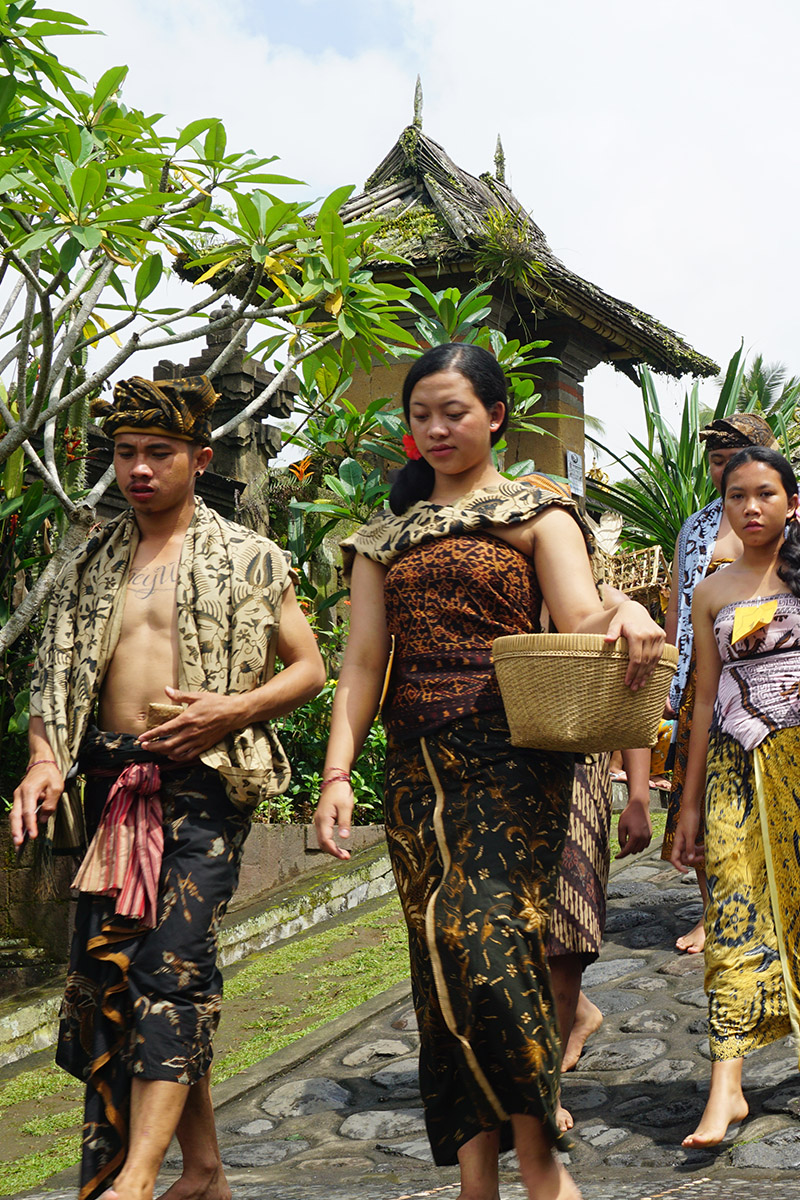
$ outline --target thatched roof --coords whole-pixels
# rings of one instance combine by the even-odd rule
[[[363,193],[352,198],[341,211],[344,221],[381,219],[383,226],[374,239],[379,248],[408,259],[415,274],[434,266],[439,273],[482,266],[487,276],[505,273],[540,318],[565,318],[576,322],[605,344],[604,358],[626,371],[642,361],[658,372],[674,375],[716,376],[718,365],[692,348],[678,334],[630,304],[612,296],[569,269],[550,249],[544,234],[504,182],[503,153],[498,141],[495,173],[476,178],[456,165],[438,143],[422,132],[421,114],[404,132],[367,181]],[[537,262],[543,270],[538,274],[525,267]]]

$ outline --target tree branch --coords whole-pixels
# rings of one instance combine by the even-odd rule
[[[253,401],[237,414],[222,425],[213,430],[211,436],[212,441],[216,440],[237,427],[242,422],[257,412],[280,387],[298,363],[302,361],[316,351],[336,340],[341,336],[338,329],[291,359],[287,363]]]
[[[85,539],[95,519],[93,511],[82,507],[69,516],[69,528],[41,574],[23,600],[0,630],[0,655],[5,652],[27,628],[51,595],[62,567],[74,551]]]
[[[24,277],[19,277],[13,287],[8,300],[0,313],[0,329],[2,329],[15,306],[20,293],[25,285]],[[11,356],[13,359],[13,351]]]

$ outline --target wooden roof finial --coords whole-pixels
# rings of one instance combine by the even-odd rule
[[[423,97],[421,79],[418,74],[416,81],[414,100],[414,113],[413,124],[417,129],[422,129]]]
[[[494,158],[495,168],[495,176],[498,181],[505,184],[505,156],[500,134],[498,134]]]

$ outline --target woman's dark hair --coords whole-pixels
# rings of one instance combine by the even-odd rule
[[[800,491],[797,478],[791,465],[785,457],[776,451],[762,446],[751,446],[742,449],[728,461],[721,479],[721,496],[724,501],[732,472],[740,466],[749,462],[762,462],[776,471],[780,478],[782,486],[789,500]],[[780,565],[777,569],[778,576],[787,584],[794,595],[800,596],[800,522],[796,519],[788,522],[785,540],[779,552]]]
[[[412,364],[405,378],[402,391],[402,404],[406,422],[410,425],[410,399],[415,386],[424,378],[445,371],[456,371],[468,380],[476,396],[489,412],[498,403],[504,404],[504,414],[499,426],[491,435],[491,444],[496,445],[508,425],[509,407],[506,378],[500,365],[491,353],[475,345],[460,343],[448,343],[431,348]],[[389,502],[392,512],[399,516],[415,503],[428,498],[433,490],[435,474],[432,466],[422,458],[411,460],[399,471],[390,490]]]

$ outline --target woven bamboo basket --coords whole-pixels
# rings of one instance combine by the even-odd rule
[[[634,692],[623,684],[628,665],[626,639],[607,644],[601,634],[536,634],[499,637],[493,642],[493,659],[511,734],[512,744],[520,747],[589,753],[599,751],[653,746],[678,657],[677,648],[665,644],[660,661],[645,686]]]

